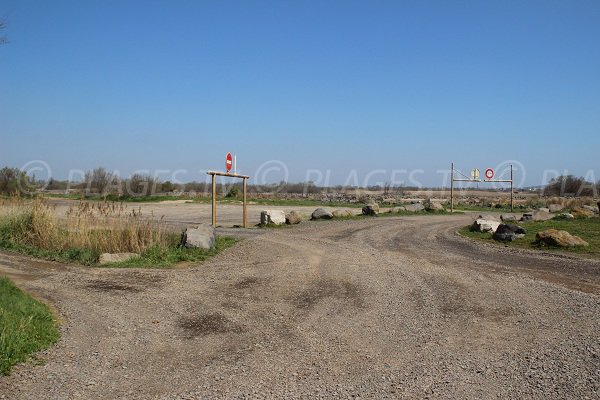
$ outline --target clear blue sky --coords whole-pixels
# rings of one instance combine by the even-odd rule
[[[0,0],[0,17],[6,21],[9,44],[0,46],[0,165],[20,166],[37,158],[49,163],[56,177],[65,178],[71,168],[87,169],[101,165],[126,175],[137,169],[191,170],[181,180],[204,180],[200,171],[223,168],[225,152],[236,152],[240,171],[253,175],[264,161],[279,160],[288,165],[290,181],[304,181],[308,169],[331,170],[330,184],[344,183],[355,168],[360,182],[372,170],[385,169],[369,183],[388,180],[392,170],[424,170],[417,178],[424,185],[442,185],[442,175],[435,172],[455,161],[460,169],[485,168],[512,159],[526,167],[526,184],[539,185],[546,168],[582,175],[592,171],[600,178],[600,1],[125,1],[50,1]],[[278,180],[276,172],[267,179]]]

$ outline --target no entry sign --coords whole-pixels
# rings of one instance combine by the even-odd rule
[[[227,153],[226,158],[226,171],[229,172],[231,171],[233,163],[233,158],[231,154],[232,153]]]
[[[495,174],[493,169],[491,168],[487,168],[485,172],[485,176],[487,179],[491,179],[493,178]]]

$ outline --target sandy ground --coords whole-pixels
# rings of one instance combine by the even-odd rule
[[[21,287],[52,304],[62,321],[62,339],[55,347],[41,354],[45,365],[18,365],[11,376],[0,378],[0,397],[15,399],[118,399],[286,398],[494,398],[571,399],[600,398],[600,262],[482,245],[457,236],[455,230],[471,221],[469,215],[384,218],[355,221],[308,222],[291,228],[246,231],[246,239],[203,265],[183,270],[122,270],[87,268],[35,261],[19,255],[0,252],[0,274],[13,278]],[[190,208],[167,218],[201,220],[200,209]],[[225,233],[242,232],[238,229],[223,229]]]
[[[176,200],[154,203],[125,203],[128,210],[141,210],[142,215],[155,218],[162,218],[172,226],[181,227],[202,223],[212,224],[212,209],[210,204],[189,202],[184,200]],[[317,206],[304,207],[292,206],[270,206],[249,204],[247,208],[248,216],[248,225],[252,227],[260,223],[260,212],[267,209],[289,211],[296,210],[308,220]],[[241,204],[217,204],[217,226],[230,227],[243,224],[243,208]],[[56,207],[56,212],[60,215],[64,215],[70,207],[77,205],[77,201],[58,199],[53,199],[49,202]],[[360,208],[352,208],[338,207],[332,208],[324,207],[332,211],[338,209],[350,209],[358,214],[362,213]]]

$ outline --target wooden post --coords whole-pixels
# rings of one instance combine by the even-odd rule
[[[247,228],[247,178],[243,178],[243,228]]]
[[[216,212],[216,194],[217,196],[216,189],[216,176],[215,174],[211,174],[212,178],[212,224],[213,228],[216,228],[217,221]]]
[[[453,197],[454,189],[454,163],[451,163],[451,213],[453,213],[454,209],[454,201]]]
[[[514,212],[514,203],[513,194],[514,192],[513,187],[514,189],[513,182],[513,166],[511,163],[510,170],[510,176],[511,192],[510,196],[511,206],[511,212]]]

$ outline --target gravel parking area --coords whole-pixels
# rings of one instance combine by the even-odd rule
[[[600,398],[600,262],[478,244],[457,236],[455,231],[472,220],[467,215],[379,218],[356,221],[307,222],[290,228],[244,231],[245,239],[226,252],[195,268],[170,270],[98,269],[36,261],[12,253],[0,252],[0,275],[9,276],[21,287],[52,305],[62,320],[62,340],[41,355],[44,365],[20,364],[9,377],[0,377],[0,399],[79,399],[326,398],[491,398],[570,399]],[[183,206],[177,221],[184,223],[193,216]]]

